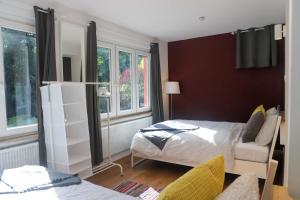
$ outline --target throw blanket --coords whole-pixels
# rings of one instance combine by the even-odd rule
[[[12,169],[7,169],[0,172],[0,194],[17,193],[22,193],[37,190],[42,190],[47,189],[52,187],[67,186],[81,183],[81,179],[76,175],[72,175],[56,172],[48,169],[41,166],[23,166],[23,167]]]
[[[182,123],[177,121],[166,121],[164,122],[155,124],[147,128],[141,129],[140,132],[142,132],[145,138],[146,138],[155,145],[161,150],[163,149],[167,141],[172,137],[177,134],[188,131],[192,131],[197,129],[200,127],[189,124]]]

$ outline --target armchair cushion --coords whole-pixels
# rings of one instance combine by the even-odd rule
[[[188,172],[166,187],[159,196],[158,200],[213,200],[217,195],[221,193],[223,189],[224,179],[225,174],[224,171],[224,156],[219,156],[199,166],[192,169]]]

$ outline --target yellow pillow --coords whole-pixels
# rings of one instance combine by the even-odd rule
[[[263,105],[261,105],[257,107],[253,112],[251,116],[252,116],[258,112],[262,112],[265,117],[265,114],[266,112]]]
[[[199,166],[192,169],[182,176],[175,181],[170,184],[162,191],[157,200],[213,200],[222,192],[223,188],[225,172],[224,171],[224,156],[219,156]]]

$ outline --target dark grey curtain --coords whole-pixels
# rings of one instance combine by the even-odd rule
[[[259,67],[264,67],[277,66],[277,43],[274,37],[274,25],[268,25],[259,30],[254,28],[246,30],[238,30],[236,34],[236,69]]]
[[[37,68],[36,80],[37,88],[36,86],[37,102],[37,110],[38,126],[39,148],[39,153],[40,165],[47,166],[47,158],[45,141],[45,137],[43,123],[43,117],[41,103],[41,99],[40,88],[43,84],[41,83],[44,81],[56,81],[56,69],[55,46],[55,37],[54,14],[54,10],[50,9],[44,10],[34,5],[35,18],[36,28],[36,40]]]
[[[94,85],[87,85],[86,88],[87,111],[88,115],[88,119],[90,138],[90,145],[92,160],[92,165],[94,166],[98,165],[103,161],[102,142],[100,118],[97,101],[97,87]],[[87,51],[86,74],[86,82],[97,82],[97,48],[96,27],[96,23],[92,21],[89,25],[87,31]]]
[[[158,43],[153,43],[152,42],[150,51],[151,55],[151,95],[152,111],[153,123],[157,123],[163,121],[164,119],[163,105],[162,96],[161,76],[160,60],[159,53],[159,47]]]

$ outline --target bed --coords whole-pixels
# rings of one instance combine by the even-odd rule
[[[132,167],[147,159],[160,161],[183,165],[190,166],[196,166],[206,161],[219,154],[223,154],[225,158],[225,168],[227,173],[240,174],[244,174],[250,172],[254,172],[259,178],[266,179],[268,166],[273,154],[281,120],[281,116],[278,116],[275,130],[273,138],[270,144],[266,146],[259,146],[254,142],[246,143],[242,143],[241,139],[241,135],[246,123],[219,122],[209,121],[181,120],[171,120],[161,123],[166,127],[171,127],[173,123],[185,126],[195,126],[199,128],[187,130],[169,137],[162,148],[151,141],[145,133],[146,132],[139,131],[133,138],[131,146],[131,163]],[[151,134],[151,129],[148,130]],[[158,129],[156,132],[160,132]]]
[[[0,175],[0,199],[11,200],[38,200],[42,199],[61,200],[109,200],[135,200],[136,198],[105,188],[80,179],[77,175],[70,175],[52,171],[52,172],[45,168],[40,166],[25,166],[18,168],[3,170]]]

